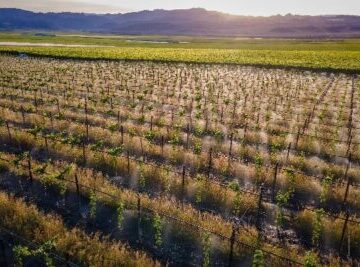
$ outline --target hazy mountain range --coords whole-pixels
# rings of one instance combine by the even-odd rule
[[[19,9],[4,8],[0,10],[0,30],[18,30],[23,31],[27,30],[46,31],[77,32],[111,33],[116,34],[140,34],[185,35],[228,36],[251,37],[360,37],[360,16],[335,15],[331,16],[306,16],[294,15],[262,17],[231,15],[214,11],[209,11],[200,8],[179,10],[164,10],[144,11],[121,14],[97,14],[75,13],[36,13]]]

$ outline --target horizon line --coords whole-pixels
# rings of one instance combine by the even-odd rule
[[[150,12],[157,11],[175,11],[188,10],[199,9],[204,10],[208,12],[216,12],[221,14],[230,16],[257,17],[267,17],[284,16],[282,17],[289,16],[307,16],[311,17],[322,16],[360,16],[360,14],[346,14],[342,13],[322,14],[300,14],[288,12],[285,14],[282,13],[267,15],[235,14],[216,10],[212,10],[201,7],[181,8],[170,9],[158,8],[151,9],[131,10],[124,12],[119,11],[119,12],[113,11],[115,12],[92,12],[70,11],[56,11],[34,10],[16,7],[0,7],[0,9],[15,9],[35,13],[45,14],[52,13],[67,13],[80,14],[103,15],[122,15],[126,14],[137,13],[146,11]]]

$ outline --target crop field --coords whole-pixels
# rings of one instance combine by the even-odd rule
[[[264,67],[299,68],[311,70],[332,71],[340,71],[350,73],[360,73],[360,39],[321,39],[317,40],[307,39],[302,40],[286,39],[220,38],[181,36],[157,36],[77,35],[56,34],[47,36],[39,36],[35,34],[5,33],[0,33],[0,53],[10,53],[14,54],[23,53],[36,56],[44,56],[62,58],[85,59],[102,59],[117,60],[171,62],[237,64]],[[58,47],[50,47],[54,44]],[[66,47],[68,46],[80,46],[78,47]]]
[[[0,52],[17,54],[22,53],[37,56],[43,56],[63,58],[84,59],[99,59],[120,60],[143,61],[172,62],[201,63],[238,64],[265,67],[293,67],[326,71],[330,70],[344,71],[358,73],[360,70],[360,51],[309,51],[293,50],[289,51],[285,50],[254,50],[232,49],[205,49],[183,48],[133,47],[124,47],[120,48],[106,47],[97,48],[79,47],[0,47]]]
[[[0,51],[29,53],[29,57],[0,54],[0,265],[17,264],[31,266],[329,266],[359,266],[360,260],[360,78],[356,73],[328,71],[312,71],[308,69],[351,70],[360,70],[360,51],[291,51],[198,49],[142,48],[108,48],[100,49],[80,48],[4,47]],[[266,65],[304,67],[309,69],[262,68]],[[243,63],[253,65],[258,58],[257,66],[208,63]],[[133,59],[150,61],[110,60],[106,59]],[[303,61],[297,60],[300,53]]]

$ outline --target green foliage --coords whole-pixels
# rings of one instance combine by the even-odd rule
[[[119,201],[117,207],[117,224],[119,229],[122,229],[122,225],[124,218],[124,214],[123,216],[125,205],[122,201]]]
[[[199,125],[195,125],[194,128],[194,135],[199,137],[203,135],[204,131],[203,130]]]
[[[205,185],[206,181],[205,177],[199,174],[196,177],[196,183],[197,185],[195,195],[195,202],[199,204],[200,203],[202,202],[204,190],[205,190]]]
[[[228,187],[234,191],[237,192],[239,192],[241,188],[239,183],[238,180],[233,180],[233,181],[229,183]]]
[[[216,140],[216,141],[220,142],[222,139],[224,135],[222,131],[218,129],[215,129],[212,134],[213,134]]]
[[[153,131],[148,131],[145,133],[145,137],[150,143],[154,143],[156,135],[157,134]]]
[[[14,158],[13,163],[15,166],[19,166],[21,162],[29,156],[29,153],[28,152],[24,152],[20,154],[17,154],[15,160]]]
[[[194,153],[198,155],[201,154],[202,148],[202,142],[200,141],[196,141],[194,144]]]
[[[144,124],[145,122],[145,115],[141,115],[138,120],[140,124]]]
[[[64,180],[65,176],[71,171],[72,167],[71,165],[69,166],[68,166],[63,170],[57,173],[52,174],[43,176],[40,181],[44,186],[49,186],[53,185],[57,187],[58,188],[61,195],[64,195],[67,189],[66,184]]]
[[[34,168],[33,172],[36,174],[41,175],[45,174],[47,166],[47,164],[44,164],[39,166],[35,168]]]
[[[278,207],[278,210],[276,216],[276,222],[277,226],[282,227],[283,227],[285,222],[284,211],[284,207],[289,201],[290,197],[290,193],[289,191],[285,192],[280,191],[276,196],[276,203]]]
[[[169,143],[175,146],[178,145],[180,145],[181,142],[179,133],[177,132],[175,132],[171,134],[171,140],[170,138]]]
[[[264,255],[262,250],[257,249],[254,253],[252,266],[255,267],[263,267],[264,265]]]
[[[323,224],[322,219],[325,213],[326,212],[322,209],[318,209],[317,211],[316,209],[316,214],[315,221],[313,226],[312,239],[313,246],[317,247],[319,244],[320,238],[323,231]]]
[[[264,161],[262,157],[261,154],[257,153],[255,157],[255,167],[257,170],[261,169],[262,165],[263,167]]]
[[[136,134],[136,129],[133,127],[129,127],[128,130],[128,134],[131,136],[129,137],[134,137]]]
[[[81,139],[82,141],[83,136],[78,135],[68,134],[67,132],[63,132],[59,134],[60,135],[53,134],[50,136],[48,137],[54,139],[58,138],[58,136],[61,138],[61,143],[66,144],[68,144],[72,146],[80,145],[82,143]]]
[[[181,118],[182,117],[185,115],[185,109],[181,109],[178,114]]]
[[[156,247],[160,247],[162,244],[162,224],[161,217],[156,213],[153,218],[153,226],[155,233],[155,243]]]
[[[112,124],[107,128],[113,133],[119,130],[119,125],[117,124]]]
[[[37,125],[36,124],[33,128],[28,130],[29,133],[35,136],[36,136],[43,131],[43,127]]]
[[[240,192],[237,192],[234,198],[233,205],[233,213],[235,216],[239,216],[241,214],[243,203],[242,196]]]
[[[211,246],[210,239],[210,233],[206,233],[208,232],[204,233],[202,237],[203,255],[203,267],[207,267],[210,266],[210,248],[211,250],[210,244]]]
[[[201,110],[197,111],[195,114],[195,118],[199,120],[200,119],[202,118],[203,112],[202,114]]]
[[[285,175],[287,179],[289,186],[288,190],[289,194],[289,198],[295,191],[295,186],[296,178],[295,171],[291,169],[287,169],[287,168],[283,171],[285,171]]]
[[[320,197],[320,201],[321,203],[325,203],[327,201],[330,189],[333,182],[333,177],[328,175],[321,181],[322,187],[322,191]]]
[[[95,192],[96,191],[92,191],[89,196],[89,209],[90,207],[89,215],[90,213],[90,218],[94,219],[96,215],[97,203],[97,196]]]
[[[115,147],[108,150],[109,155],[110,155],[114,157],[120,156],[123,152],[124,148],[123,150],[123,146],[117,146],[119,147]]]
[[[141,162],[140,166],[139,175],[139,185],[140,189],[144,189],[146,185],[146,177],[144,173],[144,166]]]
[[[40,257],[44,259],[44,262],[47,267],[53,267],[55,266],[51,257],[50,256],[49,252],[54,249],[55,245],[56,244],[52,241],[48,241],[46,242],[36,249],[30,249],[29,247],[25,246],[18,245],[13,247],[14,259],[15,266],[24,266],[23,263],[23,259],[27,257]]]
[[[32,254],[29,248],[25,246],[16,246],[13,248],[14,258],[15,266],[23,266],[23,258],[31,256]]]
[[[255,172],[256,180],[256,184],[260,184],[261,183],[261,179],[263,179],[262,170],[262,166],[263,168],[264,161],[260,153],[257,153],[255,157]]]
[[[311,251],[307,251],[305,255],[304,260],[305,267],[316,267],[320,266],[318,262],[316,254],[315,254]]]
[[[105,142],[103,140],[100,140],[96,141],[96,143],[92,144],[90,148],[93,151],[101,151],[104,147]]]

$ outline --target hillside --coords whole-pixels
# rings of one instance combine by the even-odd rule
[[[306,16],[294,15],[263,17],[244,16],[232,15],[198,8],[182,10],[164,10],[144,11],[122,14],[96,14],[74,13],[36,13],[19,9],[3,8],[0,12],[0,30],[29,30],[75,32],[88,32],[122,34],[151,34],[174,35],[232,36],[249,37],[297,37],[301,38],[308,37],[360,37],[360,16],[346,16],[342,15],[326,16]]]

